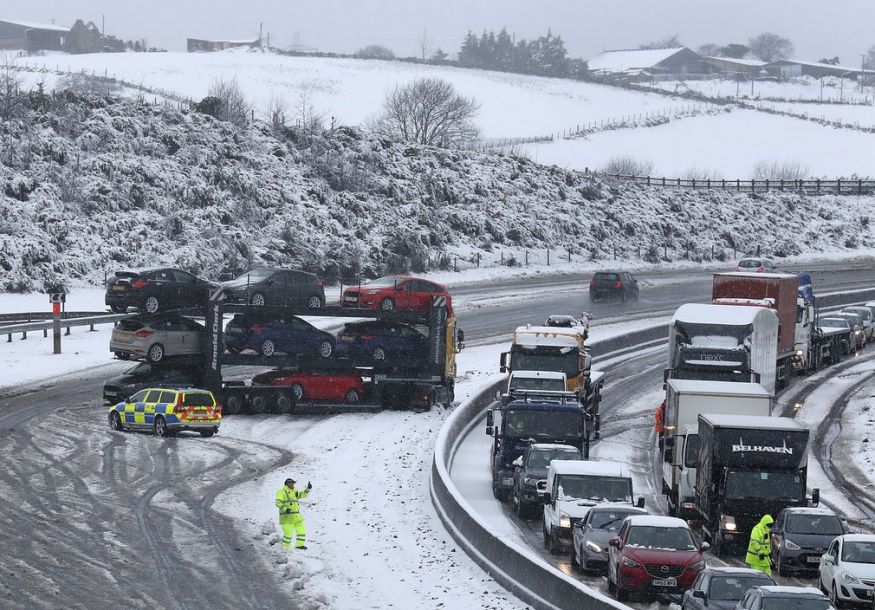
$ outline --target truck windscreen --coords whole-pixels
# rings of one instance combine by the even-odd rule
[[[674,325],[682,342],[693,346],[717,348],[732,348],[744,345],[745,340],[751,335],[753,329],[751,325],[730,326],[721,324],[713,324],[693,323],[676,320]]]
[[[621,477],[614,477],[579,475],[559,475],[559,500],[591,500],[599,503],[606,502],[632,502],[632,484],[630,479]]]
[[[511,382],[509,391],[525,390],[565,391],[566,387],[563,379],[534,378],[518,377],[514,377]]]
[[[729,500],[751,499],[762,500],[782,500],[792,502],[801,502],[804,498],[804,492],[799,472],[747,471],[731,470],[726,474],[725,493],[725,498]]]
[[[550,412],[530,410],[509,410],[504,413],[504,434],[506,438],[521,439],[531,438],[536,441],[553,440],[579,441],[582,435],[582,418],[580,413],[570,411],[566,412]]]
[[[565,373],[567,378],[572,379],[580,374],[579,350],[575,347],[566,347],[544,346],[530,347],[518,345],[513,345],[511,349],[511,370],[555,371]]]

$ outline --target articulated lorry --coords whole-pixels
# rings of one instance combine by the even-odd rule
[[[819,490],[815,489],[810,500],[807,496],[807,479],[809,430],[791,418],[708,414],[700,414],[698,418],[699,440],[695,494],[696,511],[706,540],[711,543],[713,551],[719,556],[731,549],[745,550],[752,528],[764,514],[776,515],[786,507],[817,505],[819,501]]]
[[[776,379],[778,320],[773,310],[762,307],[737,305],[685,304],[678,308],[671,321],[669,329],[668,368],[665,372],[665,379],[692,379],[737,382],[760,383],[769,393],[774,394]]]
[[[585,457],[589,451],[585,431],[587,424],[584,409],[574,392],[519,391],[508,401],[504,401],[486,412],[486,434],[493,438],[490,456],[493,495],[500,500],[509,500],[514,484],[514,461],[521,456],[529,446],[535,443],[563,444],[577,448]]]
[[[522,326],[515,329],[510,351],[500,354],[500,372],[510,372],[511,380],[517,371],[545,371],[565,374],[567,382],[567,390],[576,393],[588,419],[587,434],[598,438],[600,425],[599,408],[604,380],[604,373],[591,370],[591,358],[585,346],[588,329],[584,324],[569,327],[555,326]]]
[[[767,417],[771,414],[772,395],[757,383],[671,379],[666,382],[666,397],[660,450],[662,457],[662,492],[666,495],[669,515],[687,519],[695,519],[695,490],[699,441],[698,416],[704,413],[715,413],[737,416],[757,415]]]

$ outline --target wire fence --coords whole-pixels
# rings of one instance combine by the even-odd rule
[[[856,195],[870,194],[875,192],[875,179],[840,179],[830,180],[814,179],[786,180],[782,179],[774,180],[742,180],[679,178],[672,178],[602,173],[592,174],[603,179],[630,182],[650,186],[692,189],[716,189],[750,193],[762,193],[771,191],[792,192],[811,195],[823,194]]]

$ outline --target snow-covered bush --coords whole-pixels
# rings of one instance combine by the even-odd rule
[[[601,170],[605,174],[616,174],[630,176],[650,176],[653,172],[653,162],[645,160],[639,160],[629,156],[615,156],[606,163]]]

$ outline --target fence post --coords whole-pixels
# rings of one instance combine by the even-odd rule
[[[651,178],[648,174],[647,178],[647,182],[646,182],[649,187],[651,184]]]
[[[860,179],[858,179],[858,195],[862,195],[862,180]]]
[[[478,269],[480,266],[480,252],[478,251],[476,255],[476,262]]]
[[[549,247],[546,251],[547,261],[547,266],[550,266],[550,252]]]
[[[525,252],[525,265],[528,266],[529,262],[529,254],[527,249]]]
[[[458,272],[458,257],[454,257],[454,264],[453,262],[455,272]]]
[[[837,194],[841,195],[842,194],[841,179],[837,180]]]
[[[667,244],[664,244],[664,259],[668,260],[667,259]]]
[[[783,178],[781,179],[780,188],[781,192],[785,191],[784,190],[784,182],[785,182]]]
[[[666,185],[666,178],[664,177],[662,177],[662,186],[665,187]]]
[[[503,267],[504,264],[504,254],[502,250],[501,255],[500,262]]]
[[[712,242],[711,247],[711,259],[714,260],[715,256],[714,245]]]
[[[637,249],[637,258],[640,259],[641,259],[641,246],[642,245],[638,244]]]
[[[737,179],[737,189],[740,193],[741,189],[740,184],[740,179]]]
[[[571,262],[572,255],[570,250],[567,250],[568,259],[568,263],[572,263]]]
[[[616,260],[617,258],[617,256],[616,245],[613,245],[613,259]]]
[[[820,193],[821,187],[821,181],[818,177],[818,179],[816,179],[816,189],[817,193]]]

